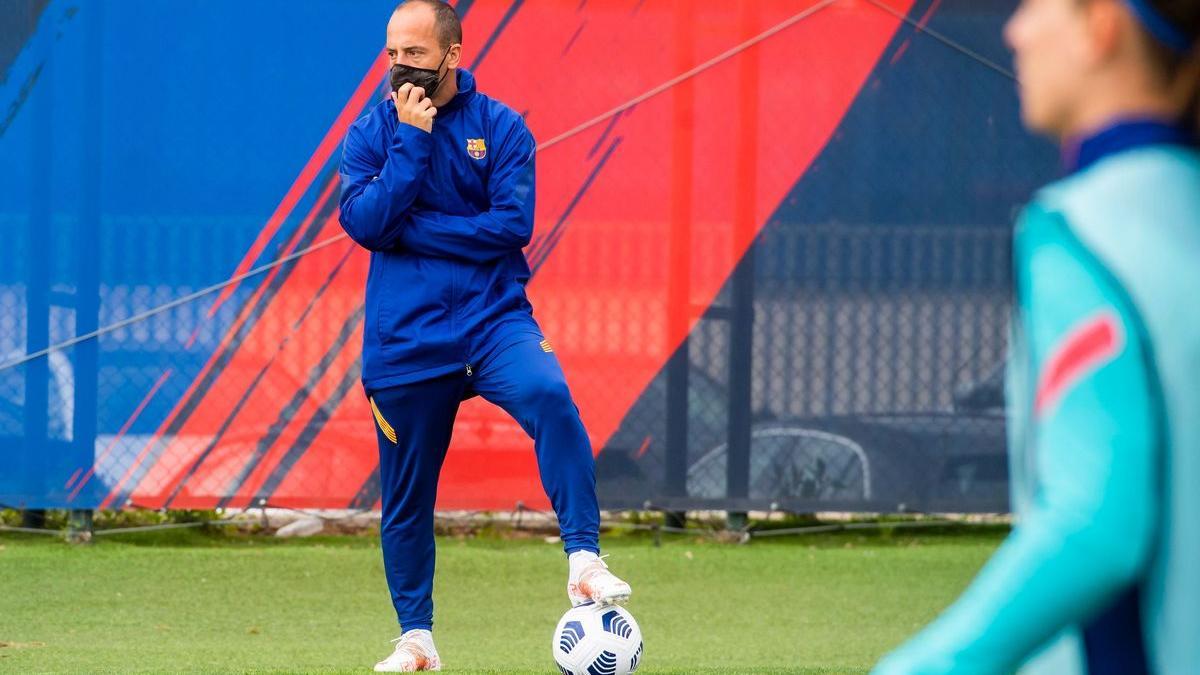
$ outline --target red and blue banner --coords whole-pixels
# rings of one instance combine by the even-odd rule
[[[961,510],[1004,509],[1003,405],[973,405],[1001,359],[1007,291],[1007,218],[1053,168],[1053,153],[1020,131],[998,31],[1010,3],[925,0],[800,0],[796,2],[459,0],[466,62],[484,92],[521,111],[539,143],[536,233],[526,253],[534,273],[528,294],[566,372],[598,457],[601,496],[607,504],[815,504],[885,509],[958,504]],[[0,225],[6,242],[0,266],[0,503],[16,506],[199,508],[260,506],[370,509],[380,499],[373,422],[359,379],[367,253],[342,236],[337,217],[337,167],[345,128],[384,95],[383,31],[393,2],[51,2],[19,2],[0,52]],[[474,399],[461,410],[440,484],[440,509],[545,508],[530,440],[501,410]],[[737,409],[744,409],[743,486],[732,489]],[[737,270],[753,290],[737,292]]]

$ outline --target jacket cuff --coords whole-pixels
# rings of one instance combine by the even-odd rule
[[[417,127],[406,123],[399,122],[393,134],[393,144],[414,145],[421,147],[429,147],[432,142],[432,133],[423,130]]]

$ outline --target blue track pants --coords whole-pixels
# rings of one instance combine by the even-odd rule
[[[375,410],[380,457],[380,478],[382,497],[382,546],[387,582],[402,630],[431,629],[433,617],[432,586],[435,566],[434,509],[438,478],[451,438],[452,427],[461,401],[477,394],[502,408],[534,439],[541,482],[560,521],[561,535],[567,554],[583,549],[598,552],[599,512],[595,487],[595,466],[591,446],[556,357],[542,346],[541,336],[528,331],[482,352],[470,375],[466,371],[442,378],[368,392]]]

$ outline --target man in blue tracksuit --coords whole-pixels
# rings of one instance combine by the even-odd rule
[[[434,550],[433,521],[437,482],[458,407],[463,400],[477,394],[507,411],[534,440],[542,483],[559,518],[564,548],[569,557],[568,595],[573,604],[622,602],[630,595],[630,586],[610,573],[598,556],[599,520],[592,449],[559,364],[533,316],[524,288],[531,274],[522,250],[532,236],[535,194],[535,141],[518,113],[477,91],[473,74],[459,67],[462,52],[460,23],[454,8],[436,0],[408,0],[395,9],[387,28],[387,47],[391,62],[392,95],[351,126],[344,141],[340,224],[354,241],[371,251],[363,348],[363,382],[377,426],[382,492],[382,543],[387,580],[402,632],[393,654],[375,666],[378,672],[440,670],[440,659],[432,642]]]

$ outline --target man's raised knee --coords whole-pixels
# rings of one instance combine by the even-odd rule
[[[574,410],[574,406],[569,389],[565,381],[547,378],[530,382],[523,393],[526,402],[540,409],[556,410],[562,408]]]

